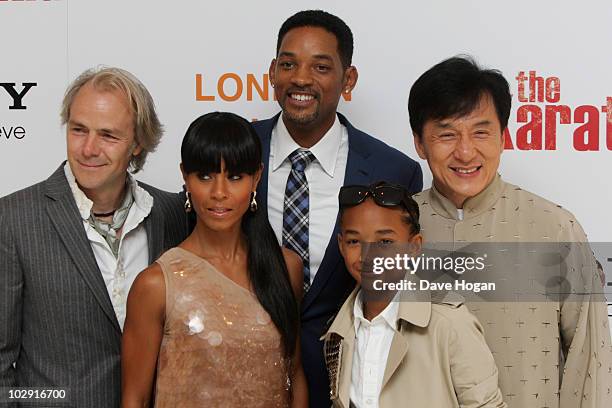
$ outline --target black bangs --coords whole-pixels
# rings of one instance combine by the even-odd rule
[[[465,116],[477,109],[482,97],[487,94],[484,91],[476,87],[470,87],[466,82],[458,84],[461,89],[458,93],[441,91],[430,107],[430,115],[429,119],[439,120],[449,118],[457,118]]]
[[[195,173],[202,174],[221,173],[221,162],[224,161],[228,174],[254,174],[260,167],[262,161],[261,156],[261,143],[251,124],[245,119],[235,114],[226,112],[212,112],[199,117],[191,123],[184,137],[181,148],[181,161],[186,174]]]
[[[441,120],[448,118],[458,118],[466,116],[477,109],[484,98],[490,98],[494,105],[503,130],[507,123],[507,118],[504,122],[505,110],[510,110],[510,106],[498,106],[504,104],[506,94],[501,97],[497,96],[504,93],[503,85],[499,87],[494,79],[490,77],[489,72],[476,72],[459,77],[446,79],[446,86],[440,89],[432,95],[429,107],[429,119]],[[494,99],[496,96],[498,100]]]

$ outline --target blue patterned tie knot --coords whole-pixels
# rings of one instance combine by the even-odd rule
[[[296,149],[289,155],[289,159],[292,164],[292,170],[297,170],[295,171],[303,172],[310,163],[316,159],[314,155],[311,151],[307,150]]]

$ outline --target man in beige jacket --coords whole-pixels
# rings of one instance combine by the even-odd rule
[[[486,340],[499,370],[499,383],[505,401],[513,408],[597,408],[612,407],[612,352],[606,309],[595,261],[582,228],[571,213],[557,205],[502,180],[497,171],[503,149],[503,131],[507,126],[511,103],[508,83],[498,71],[481,69],[468,58],[452,58],[438,64],[423,74],[411,88],[408,106],[416,149],[420,157],[427,160],[433,175],[433,187],[414,196],[420,207],[422,231],[425,241],[431,243],[450,243],[456,247],[470,243],[529,243],[535,248],[542,243],[557,243],[570,247],[565,262],[571,290],[566,299],[537,302],[514,302],[509,299],[493,302],[475,302],[468,305],[484,327]],[[508,279],[518,275],[510,268],[506,273]],[[523,269],[535,269],[535,265],[521,265]]]

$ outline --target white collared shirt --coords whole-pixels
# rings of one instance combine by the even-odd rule
[[[153,205],[153,197],[137,184],[136,180],[128,173],[129,180],[132,190],[134,200],[122,229],[117,259],[113,254],[106,240],[90,225],[89,220],[93,203],[78,186],[68,163],[63,168],[82,219],[84,228],[103,278],[112,304],[121,328],[123,328],[126,315],[126,306],[129,290],[137,275],[149,265],[149,255],[147,235],[143,222],[150,212]]]
[[[336,116],[334,123],[320,141],[309,149],[314,155],[316,159],[305,169],[305,175],[309,185],[309,237],[310,281],[313,281],[321,263],[328,244],[332,236],[338,212],[338,192],[344,181],[349,148],[348,143],[348,132]],[[278,240],[282,245],[283,208],[284,198],[287,180],[291,170],[290,154],[300,147],[290,135],[281,117],[277,122],[271,134],[268,180],[268,210],[269,220]]]
[[[463,221],[464,217],[464,211],[465,210],[457,208],[457,218],[459,221]]]
[[[356,408],[378,408],[383,378],[392,341],[396,328],[399,305],[397,295],[381,313],[370,322],[364,317],[363,308],[363,295],[361,291],[357,294],[354,304],[355,345],[352,364],[350,394],[350,400]]]

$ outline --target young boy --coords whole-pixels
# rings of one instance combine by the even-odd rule
[[[419,230],[419,210],[417,204],[403,187],[382,182],[369,186],[346,186],[341,188],[339,195],[341,231],[338,237],[339,246],[347,268],[358,284],[342,307],[325,336],[325,355],[329,373],[333,406],[346,408],[457,407],[506,407],[498,386],[498,370],[483,337],[482,328],[476,318],[460,302],[432,303],[428,301],[402,301],[404,293],[398,293],[391,301],[364,295],[362,288],[362,261],[361,247],[363,243],[400,244],[411,244],[419,248],[422,240]]]

